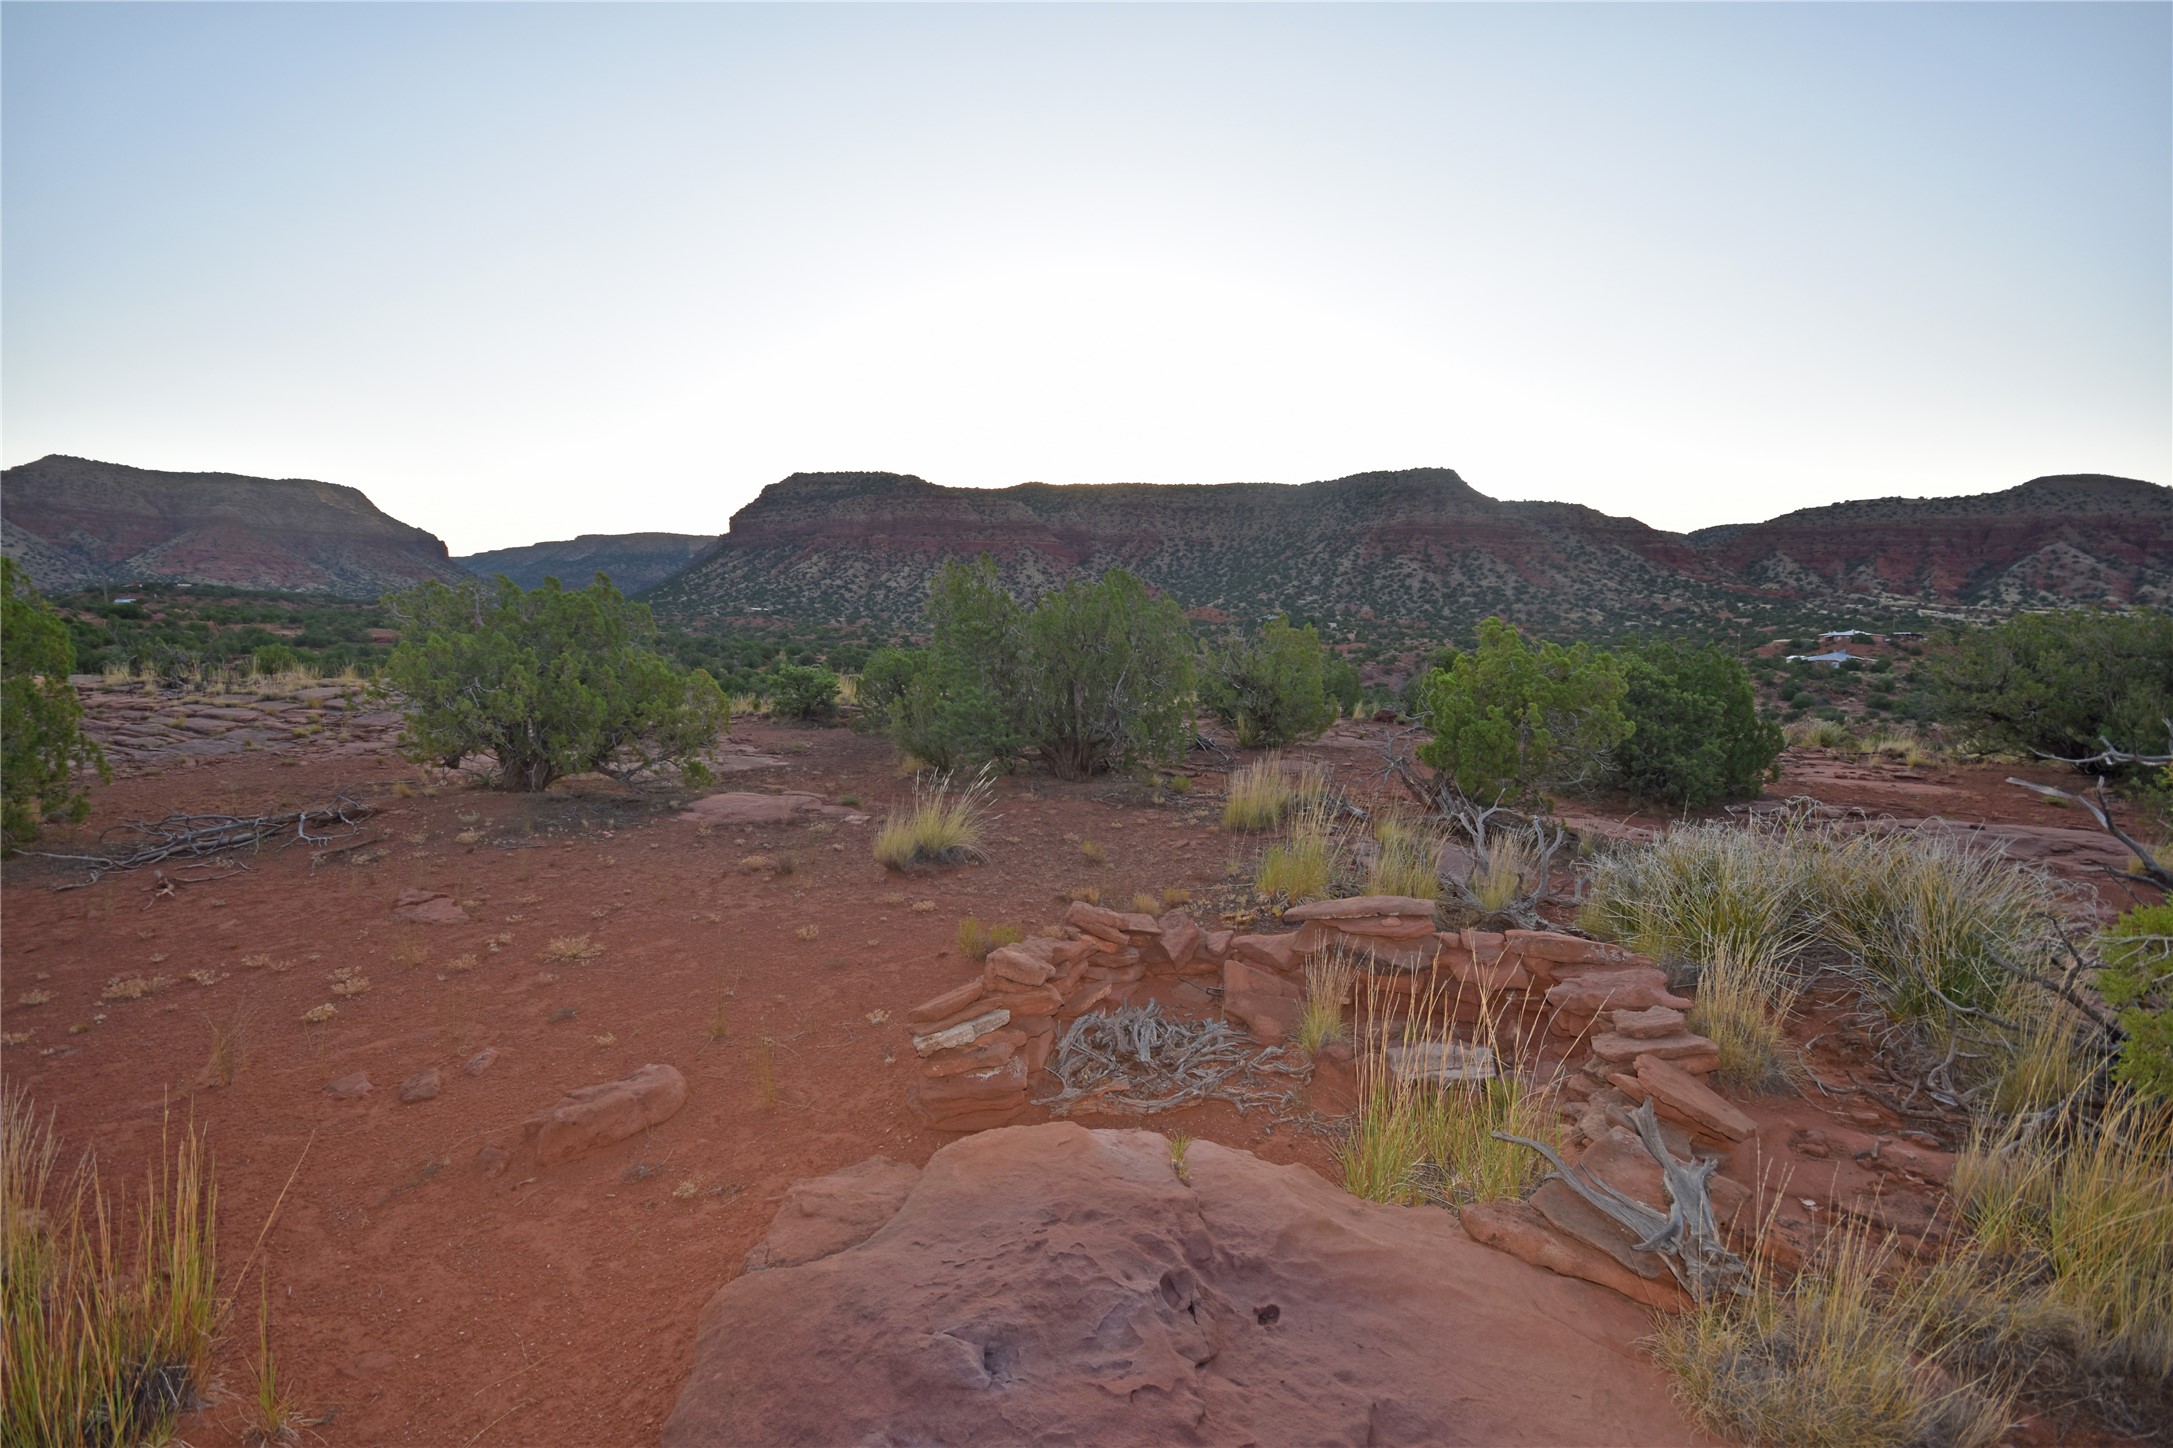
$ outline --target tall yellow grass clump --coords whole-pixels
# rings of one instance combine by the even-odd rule
[[[1340,1039],[1344,1033],[1344,1005],[1350,994],[1355,973],[1354,963],[1349,953],[1339,948],[1311,958],[1305,966],[1306,993],[1302,1012],[1294,1034],[1295,1044],[1308,1053],[1316,1052],[1329,1042]]]
[[[2056,940],[2055,922],[2065,913],[2066,896],[2046,871],[2005,858],[1996,847],[1937,827],[1867,832],[1838,840],[1818,855],[1810,880],[1825,938],[1852,956],[1881,986],[1887,1007],[1901,1019],[1946,1021],[1956,1004],[1980,1009],[1994,1005],[2011,978],[1999,960],[2028,961]]]
[[[1819,846],[1811,832],[1795,825],[1713,824],[1676,824],[1649,848],[1616,849],[1600,857],[1592,866],[1582,922],[1593,933],[1617,939],[1658,960],[1701,963],[1721,954],[1738,961],[1786,961],[1816,937],[1807,882]]]
[[[956,933],[955,942],[961,956],[976,962],[984,961],[991,952],[1004,946],[1018,943],[1024,939],[1024,932],[1019,926],[1004,924],[987,925],[976,916],[969,915],[959,922]]]
[[[1790,743],[1799,747],[1819,749],[1844,750],[1854,747],[1855,737],[1845,724],[1838,720],[1826,719],[1811,719],[1788,727],[1787,736]]]
[[[2065,1002],[2049,996],[2035,985],[2016,981],[2002,995],[1997,1014],[2012,1026],[2000,1037],[2003,1048],[1998,1052],[1990,1099],[1991,1110],[2000,1117],[2059,1105],[2078,1094],[2085,1086],[2096,1064],[2086,1047],[2084,1025],[2079,1013]]]
[[[186,1129],[149,1175],[132,1223],[103,1187],[88,1155],[62,1180],[55,1177],[60,1148],[49,1117],[40,1119],[22,1092],[10,1091],[0,1109],[0,1294],[0,1379],[0,1442],[11,1444],[132,1443],[163,1440],[180,1412],[195,1405],[206,1382],[215,1323],[215,1186],[201,1136]]]
[[[1695,998],[1688,1019],[1689,1029],[1714,1041],[1721,1059],[1715,1074],[1723,1085],[1754,1091],[1780,1086],[1789,1078],[1789,1063],[1785,1027],[1802,991],[1800,979],[1770,952],[1746,957],[1724,947],[1715,951],[1698,974]]]
[[[1373,823],[1376,850],[1366,880],[1365,893],[1438,901],[1443,894],[1438,865],[1443,841],[1439,833],[1405,813],[1383,812]]]
[[[1472,901],[1483,914],[1492,915],[1507,910],[1521,898],[1534,892],[1538,883],[1533,877],[1537,868],[1537,857],[1530,841],[1521,834],[1504,834],[1490,840],[1467,885]]]
[[[2011,1419],[2011,1395],[1962,1371],[1958,1333],[1923,1278],[1901,1271],[1892,1244],[1857,1229],[1834,1232],[1816,1258],[1791,1282],[1783,1281],[1761,1256],[1754,1256],[1748,1295],[1716,1297],[1688,1312],[1661,1319],[1653,1340],[1656,1357],[1677,1376],[1678,1391],[1699,1418],[1715,1432],[1749,1444],[1817,1444],[1822,1448],[1985,1448],[2001,1440]]]
[[[1255,833],[1277,828],[1291,811],[1317,801],[1327,790],[1327,776],[1317,765],[1292,766],[1279,753],[1270,753],[1231,775],[1225,800],[1223,826],[1228,830]]]
[[[1383,1024],[1374,1029],[1360,1054],[1360,1101],[1338,1151],[1347,1191],[1371,1200],[1406,1205],[1432,1200],[1460,1205],[1523,1196],[1550,1170],[1540,1154],[1498,1137],[1497,1133],[1526,1137],[1560,1149],[1563,1129],[1551,1091],[1535,1088],[1513,1075],[1444,1086],[1420,1079],[1399,1077],[1392,1065],[1391,1046],[1418,1047],[1445,1036],[1445,1029],[1426,1024],[1446,1020],[1448,1001],[1439,991],[1428,991],[1401,1024],[1386,1024],[1386,1001],[1370,997],[1366,1014]],[[1481,1031],[1497,1063],[1514,1053],[1515,1044],[1497,1039],[1491,1027]]]
[[[2057,921],[2071,910],[2068,893],[2045,872],[1933,823],[1915,827],[1848,830],[1787,819],[1772,823],[1677,825],[1651,847],[1612,851],[1593,865],[1582,923],[1595,934],[1621,941],[1664,961],[1756,969],[1749,979],[1775,989],[1767,1013],[1784,1018],[1793,998],[1782,998],[1801,956],[1814,946],[1840,953],[1868,993],[1897,1018],[1916,1023],[1937,1046],[1962,1033],[1979,1043],[1977,1074],[2023,1081],[2025,1094],[2042,1094],[2062,1071],[2058,1040],[2042,1031],[1993,1033],[1982,1014],[2011,999],[2012,975],[2001,962],[2034,962],[2057,941]]]
[[[1285,839],[1269,846],[1263,853],[1255,875],[1255,887],[1262,895],[1281,896],[1295,903],[1327,897],[1341,854],[1335,807],[1324,798],[1316,797],[1295,810]]]
[[[2126,1356],[2162,1384],[2173,1383],[2173,1107],[2124,1092],[2092,1117],[2077,1106],[2062,1110],[2051,1122],[2019,1118],[1997,1133],[1981,1132],[1956,1164],[1952,1188],[1982,1250],[2032,1263],[2046,1297],[2078,1312]]]
[[[909,811],[892,811],[877,835],[873,849],[875,859],[889,869],[904,871],[919,867],[960,864],[983,859],[981,827],[993,789],[993,777],[986,766],[969,781],[957,785],[950,773],[922,774],[916,778],[914,804]]]

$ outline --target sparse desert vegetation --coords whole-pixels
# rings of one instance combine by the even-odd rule
[[[902,1103],[919,1062],[909,1010],[1011,945],[1010,969],[1081,932],[1038,923],[1076,902],[1158,920],[1173,911],[1220,935],[1293,930],[1284,913],[1344,895],[1417,897],[1444,938],[1571,923],[1653,957],[1687,1001],[1674,1028],[1712,1044],[1710,1081],[1731,1104],[1822,1123],[1837,1155],[1961,1148],[1950,1193],[1897,1167],[1890,1193],[1946,1212],[1936,1251],[1867,1229],[1858,1248],[1883,1274],[1853,1298],[1815,1232],[1764,1259],[1740,1221],[1726,1232],[1756,1272],[1751,1297],[1667,1318],[1686,1400],[1722,1433],[1956,1433],[2025,1411],[2109,1429],[2150,1419],[2149,1291],[2044,1245],[2148,1200],[2148,1173],[2088,1165],[2109,1070],[2105,1027],[2000,962],[2042,963],[2061,935],[2133,987],[2105,1012],[2146,1026],[2161,992],[2153,915],[2092,935],[2078,881],[1957,834],[1805,809],[1640,819],[1655,842],[1600,836],[1558,847],[1543,870],[1529,814],[1495,814],[1481,849],[1379,767],[1402,723],[1337,723],[1321,745],[1186,761],[1199,788],[1176,791],[1167,770],[1065,783],[1019,753],[1010,774],[901,773],[882,733],[754,719],[730,743],[814,772],[810,800],[866,799],[877,823],[846,821],[842,808],[741,826],[674,822],[656,795],[599,781],[513,803],[508,795],[401,774],[389,855],[272,856],[249,878],[113,911],[111,885],[36,897],[60,971],[9,996],[39,998],[6,1040],[10,1065],[63,1092],[38,1052],[70,1046],[108,1060],[112,1044],[188,1020],[166,1076],[202,1116],[356,1130],[355,1100],[392,1113],[375,1173],[360,1159],[324,1168],[422,1230],[439,1231],[472,1165],[404,1160],[397,1125],[468,1108],[471,1057],[541,1098],[657,1060],[703,1061],[712,1081],[686,1106],[735,1144],[694,1158],[643,1149],[638,1179],[612,1166],[561,1208],[662,1198],[692,1226],[714,1211],[751,1245],[768,1216],[733,1188],[809,1172],[760,1154],[814,1121],[867,1156],[927,1140]],[[1553,1072],[1612,1026],[1604,1015],[1565,1034],[1483,1002],[1476,1019],[1444,976],[1410,1009],[1366,1000],[1386,976],[1360,952],[1318,954],[1287,970],[1291,1059],[1349,1060],[1349,1115],[1188,1107],[1166,1121],[1171,1140],[1212,1141],[1299,1163],[1369,1200],[1453,1209],[1522,1205],[1551,1168],[1517,1137],[1575,1155],[1598,1120]],[[281,1334],[275,1361],[244,1318],[212,1348],[226,1380],[243,1386],[259,1442],[308,1431],[296,1403],[318,1404],[339,1374],[304,1334]],[[1928,766],[1881,743],[1871,754],[1792,751],[1774,797],[1825,787],[1822,766],[1905,776]],[[315,1310],[283,1304],[279,1282],[325,1283],[309,1252],[275,1234],[268,1243],[275,1331]],[[1942,760],[1982,814],[2044,810],[1982,767]],[[1904,1103],[1916,1072],[1954,1102],[1938,1125],[1846,1092],[1851,1072]],[[1449,1041],[1485,1050],[1490,1071],[1442,1081]],[[443,901],[444,924],[387,915],[408,888]],[[93,976],[69,954],[104,931],[120,943]],[[281,1179],[247,1174],[248,1211],[268,1210]],[[1816,1342],[1817,1370],[1785,1377],[1772,1367]],[[1939,1364],[1944,1378],[1888,1372],[1895,1353]],[[459,1278],[441,1248],[417,1234],[406,1250]],[[433,1056],[391,1064],[384,1043],[411,1037]],[[839,995],[836,1011],[806,1008],[812,978]],[[228,918],[240,932],[229,950],[198,948]],[[498,976],[507,950],[528,949],[537,966]],[[2149,1263],[2149,1241],[2123,1237],[2120,1260]],[[1792,1161],[1799,1183],[1833,1159]],[[891,860],[922,876],[908,896]],[[295,917],[267,885],[311,906]],[[1867,1108],[1882,1125],[1852,1137]],[[2031,1124],[2009,1142],[1990,1127]]]
[[[780,1448],[787,1444],[1480,1444],[1511,1448],[2173,1448],[2173,540],[2165,257],[2173,230],[2173,0],[2141,5],[1727,6],[42,6],[5,12],[0,605],[0,1448]]]

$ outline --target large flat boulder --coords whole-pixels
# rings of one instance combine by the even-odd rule
[[[936,1152],[891,1219],[858,1244],[806,1262],[743,1275],[722,1288],[703,1309],[693,1369],[661,1437],[665,1448],[872,1443],[1161,1445],[1175,1443],[1514,1445],[1697,1443],[1703,1441],[1678,1413],[1665,1375],[1635,1344],[1651,1328],[1645,1311],[1616,1295],[1473,1243],[1446,1210],[1387,1207],[1353,1198],[1310,1172],[1202,1141],[1190,1144],[1180,1179],[1162,1134],[1053,1124],[987,1131]]]

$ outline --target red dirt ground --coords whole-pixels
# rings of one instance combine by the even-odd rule
[[[951,945],[960,916],[1032,926],[1055,918],[1066,887],[1098,885],[1109,903],[1174,886],[1208,895],[1259,847],[1215,830],[1216,775],[1187,801],[1112,783],[1067,787],[1033,774],[1000,783],[988,863],[913,880],[888,875],[870,859],[873,822],[698,831],[662,802],[604,790],[526,798],[427,783],[423,772],[387,754],[302,755],[235,754],[98,788],[91,823],[51,838],[85,840],[115,821],[190,809],[264,813],[324,801],[343,789],[373,802],[387,853],[367,865],[279,849],[250,860],[252,872],[155,896],[147,871],[60,892],[81,873],[38,860],[12,863],[5,884],[5,1030],[29,1036],[5,1051],[6,1079],[55,1112],[66,1146],[95,1148],[111,1183],[138,1181],[169,1115],[201,1124],[217,1160],[222,1289],[240,1295],[217,1365],[230,1395],[249,1390],[255,1281],[238,1280],[261,1231],[281,1374],[333,1444],[652,1443],[690,1364],[698,1308],[761,1236],[788,1185],[880,1152],[919,1164],[946,1140],[918,1129],[903,1104],[914,1076],[903,1011],[970,973]],[[1832,803],[1999,825],[2068,874],[2100,856],[2081,819],[1997,782],[2006,770],[1865,768],[1795,756],[1768,798],[1808,792]],[[616,1078],[652,1060],[678,1066],[691,1088],[686,1108],[651,1134],[534,1178],[485,1179],[475,1160],[485,1142],[513,1143],[521,1120],[575,1086]],[[911,793],[877,738],[742,721],[734,737],[787,762],[728,776],[720,787],[855,797],[872,815]],[[1160,1118],[1079,1118],[1183,1132],[1334,1175],[1331,1141],[1314,1129],[1214,1105]],[[1350,726],[1312,750],[1359,793],[1379,766],[1367,726]],[[390,913],[404,887],[442,890],[469,904],[467,925],[408,925]],[[232,1395],[181,1425],[196,1448],[238,1441],[243,1411]],[[231,1086],[201,1086],[216,1028],[240,1026],[244,1061]],[[174,981],[142,1000],[100,1003],[107,981],[140,974]],[[444,1073],[436,1100],[400,1105],[399,1083],[432,1065]],[[583,934],[603,951],[587,961],[547,962],[547,942]],[[364,1070],[375,1088],[361,1101],[334,1100],[325,1083]],[[337,998],[327,974],[347,967],[369,978],[367,993]],[[501,1054],[479,1078],[457,1066],[484,1045]],[[752,854],[791,858],[791,874],[740,866]],[[323,1002],[338,1006],[328,1026],[300,1019]]]

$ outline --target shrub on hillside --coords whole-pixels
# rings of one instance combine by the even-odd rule
[[[300,650],[286,644],[269,644],[255,648],[251,660],[251,666],[257,675],[270,676],[298,671],[305,665],[305,657]]]
[[[82,706],[70,679],[75,655],[68,629],[56,611],[38,595],[12,559],[0,558],[0,740],[0,848],[13,849],[36,838],[42,821],[79,821],[89,814],[88,800],[75,781],[78,770],[94,769],[102,779],[111,777],[103,752],[81,732]]]
[[[1006,763],[1022,749],[1036,753],[1060,779],[1083,779],[1112,767],[1130,768],[1169,762],[1190,744],[1191,642],[1181,611],[1167,599],[1154,599],[1136,578],[1121,570],[1057,590],[1027,609],[1001,588],[992,561],[984,557],[971,564],[948,563],[933,583],[928,608],[933,633],[922,666],[900,672],[906,679],[890,707],[893,737],[903,751],[942,770],[984,762]]]
[[[1660,642],[1618,653],[1626,686],[1621,708],[1634,730],[1614,747],[1614,766],[1624,786],[1634,794],[1679,806],[1698,807],[1724,800],[1756,797],[1785,742],[1780,726],[1759,716],[1752,682],[1745,665],[1715,647]]]
[[[504,788],[536,792],[563,775],[597,770],[624,779],[657,766],[676,766],[692,784],[706,783],[709,773],[698,757],[730,723],[725,697],[707,671],[682,669],[654,649],[655,629],[648,607],[628,602],[601,574],[590,588],[568,591],[554,579],[526,591],[506,578],[454,587],[431,581],[388,600],[403,634],[386,667],[389,684],[403,696],[408,719],[401,739],[412,757],[456,767],[468,757],[490,755]]]
[[[2127,1035],[2116,1074],[2125,1084],[2144,1095],[2173,1099],[2173,902],[2129,910],[2105,931],[2100,947],[2104,963],[2098,974],[2097,985],[2108,1004],[2114,1008]]]
[[[1231,639],[1205,652],[1200,691],[1202,705],[1233,733],[1240,748],[1279,747],[1319,735],[1337,716],[1326,686],[1330,656],[1313,627],[1294,628],[1286,616],[1270,620],[1255,639]]]
[[[1448,668],[1430,672],[1421,691],[1422,707],[1434,734],[1418,758],[1448,776],[1467,797],[1486,804],[1594,784],[1610,763],[1614,748],[1631,735],[1633,727],[1621,709],[1626,684],[1619,661],[1586,645],[1528,644],[1508,622],[1492,617],[1480,624],[1478,648],[1458,654]]]
[[[887,706],[893,740],[905,754],[943,771],[993,762],[1006,764],[1021,745],[1007,709],[1006,693],[1023,662],[1022,611],[998,581],[992,560],[984,556],[971,563],[947,562],[933,580],[926,608],[933,636],[928,647],[887,663],[885,686],[897,689]]]
[[[773,713],[785,717],[803,720],[827,720],[835,714],[841,681],[837,674],[825,668],[782,663],[771,672],[771,700]]]
[[[1073,583],[1043,598],[1026,618],[1024,666],[1009,694],[1020,734],[1059,779],[1080,780],[1110,768],[1135,768],[1170,762],[1187,751],[1194,735],[1190,707],[1194,681],[1191,639],[1181,610],[1169,598],[1153,598],[1136,576],[1115,569],[1096,581]]]
[[[915,680],[929,666],[926,650],[886,647],[869,654],[859,673],[856,695],[861,710],[856,727],[866,730],[889,730],[900,706]]]
[[[1364,687],[1360,670],[1353,664],[1338,654],[1329,654],[1323,672],[1323,686],[1338,717],[1354,715],[1363,701]]]
[[[2099,753],[2106,738],[2127,751],[2149,752],[2164,747],[2167,716],[2173,716],[2173,615],[2160,612],[2116,614],[2080,611],[2022,615],[1992,628],[1961,634],[1952,653],[1927,664],[1938,693],[1940,718],[1960,726],[1979,748],[2077,758]]]

